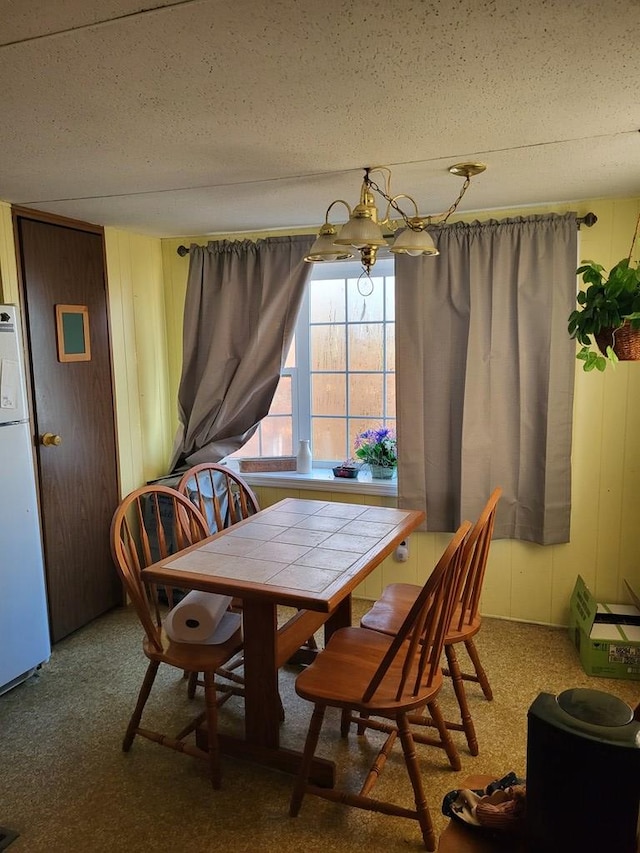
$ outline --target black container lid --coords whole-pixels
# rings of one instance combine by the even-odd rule
[[[583,722],[594,725],[612,727],[628,725],[633,719],[633,711],[626,703],[617,697],[601,691],[585,688],[574,688],[565,691],[557,696],[557,702],[561,709],[574,718]]]

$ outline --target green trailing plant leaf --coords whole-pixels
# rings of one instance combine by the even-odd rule
[[[628,321],[633,328],[640,329],[640,262],[635,267],[630,264],[630,258],[624,258],[617,262],[607,274],[603,266],[593,261],[583,261],[576,271],[581,276],[585,287],[578,292],[576,300],[579,307],[570,313],[568,320],[568,333],[582,346],[576,357],[583,362],[583,368],[587,373],[593,370],[604,371],[608,363],[615,364],[619,360],[611,346],[607,346],[605,354],[598,352],[595,336],[605,329],[615,330]]]

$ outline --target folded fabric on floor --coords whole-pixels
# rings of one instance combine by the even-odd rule
[[[524,829],[526,801],[526,781],[517,777],[515,773],[509,773],[504,777],[491,783],[483,790],[458,789],[450,792],[443,798],[442,813],[471,827],[491,832],[497,837],[501,835],[520,835]]]
[[[191,591],[168,613],[164,621],[164,627],[168,637],[175,642],[188,643],[211,644],[225,643],[240,626],[242,615],[228,611],[232,598],[228,596],[198,591]]]

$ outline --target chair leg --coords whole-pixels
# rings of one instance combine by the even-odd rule
[[[445,651],[449,670],[460,711],[462,725],[471,755],[475,756],[478,755],[478,743],[472,718],[470,713],[463,680],[454,645],[450,644],[445,646]]]
[[[128,752],[132,744],[140,722],[144,708],[150,694],[159,666],[159,661],[150,660],[149,664],[141,687],[139,693],[136,705],[126,731],[122,746],[123,751]]]
[[[440,737],[440,745],[444,750],[449,760],[451,767],[456,771],[461,769],[461,761],[454,743],[449,733],[449,731],[437,701],[434,700],[426,705],[433,724],[437,729]]]
[[[296,817],[300,810],[311,768],[311,764],[316,750],[325,714],[326,706],[315,704],[305,744],[299,772],[292,795],[289,813],[291,817]]]
[[[351,719],[351,710],[344,708],[341,712],[341,722],[340,729],[341,737],[344,738],[348,737],[350,727]]]
[[[198,681],[199,672],[189,672],[188,675],[188,686],[187,693],[189,700],[194,698]]]
[[[218,741],[218,734],[216,690],[213,671],[206,671],[203,673],[204,679],[204,686],[207,724],[207,733],[211,783],[215,790],[220,788],[221,780]]]
[[[432,822],[423,786],[414,743],[406,713],[400,713],[397,717],[397,725],[403,751],[408,774],[413,788],[417,816],[425,846],[428,851],[436,851],[436,840]]]
[[[484,694],[487,700],[493,700],[493,695],[492,690],[485,672],[480,661],[476,646],[472,638],[465,641],[465,647],[476,673],[477,679],[481,686]]]

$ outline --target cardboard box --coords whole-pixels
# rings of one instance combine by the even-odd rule
[[[578,576],[571,599],[569,629],[570,636],[578,651],[583,668],[588,675],[624,679],[640,679],[640,605],[640,599],[625,580],[634,604],[606,604],[597,602],[582,578]]]

